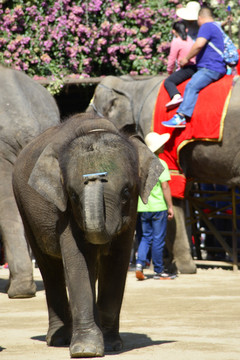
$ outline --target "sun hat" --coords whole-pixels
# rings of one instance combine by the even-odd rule
[[[176,11],[177,16],[185,20],[189,20],[191,21],[196,20],[198,19],[198,15],[200,8],[201,8],[199,3],[195,1],[190,1],[186,6],[178,9]]]
[[[161,135],[155,132],[151,132],[147,134],[145,138],[145,142],[148,147],[153,153],[157,151],[159,149],[169,140],[170,136],[170,134],[168,133],[161,134]]]

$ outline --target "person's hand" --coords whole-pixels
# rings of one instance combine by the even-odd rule
[[[172,220],[174,216],[173,208],[171,207],[169,208],[168,209],[168,220]]]
[[[180,59],[180,63],[179,61],[181,67],[185,66],[189,61],[186,57],[182,57],[184,58]]]
[[[230,16],[229,14],[225,20],[221,22],[221,26],[224,27],[228,24],[231,23],[232,23],[233,19],[232,14],[230,14]]]

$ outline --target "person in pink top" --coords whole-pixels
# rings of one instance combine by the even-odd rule
[[[195,63],[195,58],[192,58],[184,67],[180,67],[180,60],[186,56],[189,52],[194,42],[187,34],[187,29],[185,23],[182,21],[178,21],[173,24],[172,32],[174,37],[171,43],[170,52],[168,59],[167,71],[170,76],[164,81],[164,86],[168,93],[171,99],[171,101],[166,104],[166,108],[170,110],[178,106],[183,100],[183,98],[177,88],[177,85],[190,78],[197,70]]]

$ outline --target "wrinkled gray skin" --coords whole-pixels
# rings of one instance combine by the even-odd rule
[[[0,66],[0,218],[1,238],[4,244],[6,258],[10,272],[10,281],[7,295],[11,298],[31,297],[35,295],[36,290],[36,286],[33,281],[32,268],[32,264],[24,234],[22,222],[17,208],[12,189],[12,176],[13,166],[16,160],[17,156],[25,145],[30,142],[33,138],[49,127],[58,124],[60,120],[59,112],[54,100],[48,91],[27,76],[22,72],[17,71]]]
[[[195,178],[196,181],[231,185],[240,185],[240,132],[239,128],[240,108],[239,98],[240,90],[240,85],[238,80],[233,90],[224,126],[223,139],[222,143],[204,142],[199,141],[190,143],[183,148],[180,153],[180,164],[186,176],[191,178]],[[103,115],[107,117],[118,126],[122,126],[129,123],[135,123],[138,132],[144,136],[151,130],[152,115],[160,84],[164,77],[157,76],[147,80],[133,80],[127,77],[120,78],[109,76],[102,80],[96,88],[92,104],[86,111],[91,112],[93,108]],[[169,262],[182,273],[193,273],[197,270],[192,258],[185,223],[185,214],[184,201],[177,199],[173,199],[174,205],[175,221],[169,222],[168,226],[167,245],[172,257]]]
[[[132,241],[136,223],[136,211],[138,195],[146,202],[150,192],[163,169],[157,157],[153,155],[139,137],[120,133],[111,121],[104,119],[89,118],[88,114],[79,114],[69,119],[62,125],[48,130],[33,141],[22,151],[15,165],[13,180],[14,192],[25,228],[27,237],[35,256],[44,281],[49,314],[49,327],[46,339],[48,345],[57,346],[68,344],[71,339],[70,350],[71,357],[85,357],[104,356],[104,343],[106,351],[116,351],[122,349],[122,342],[119,333],[119,316],[132,245]],[[96,302],[95,283],[98,278],[98,296]],[[68,289],[69,299],[68,303],[65,283]],[[106,177],[98,174],[107,172]]]

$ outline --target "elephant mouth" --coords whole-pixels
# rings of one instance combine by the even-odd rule
[[[86,234],[86,238],[88,242],[94,245],[104,245],[110,242],[111,238],[107,233],[106,231],[97,232],[95,231],[88,231]]]

